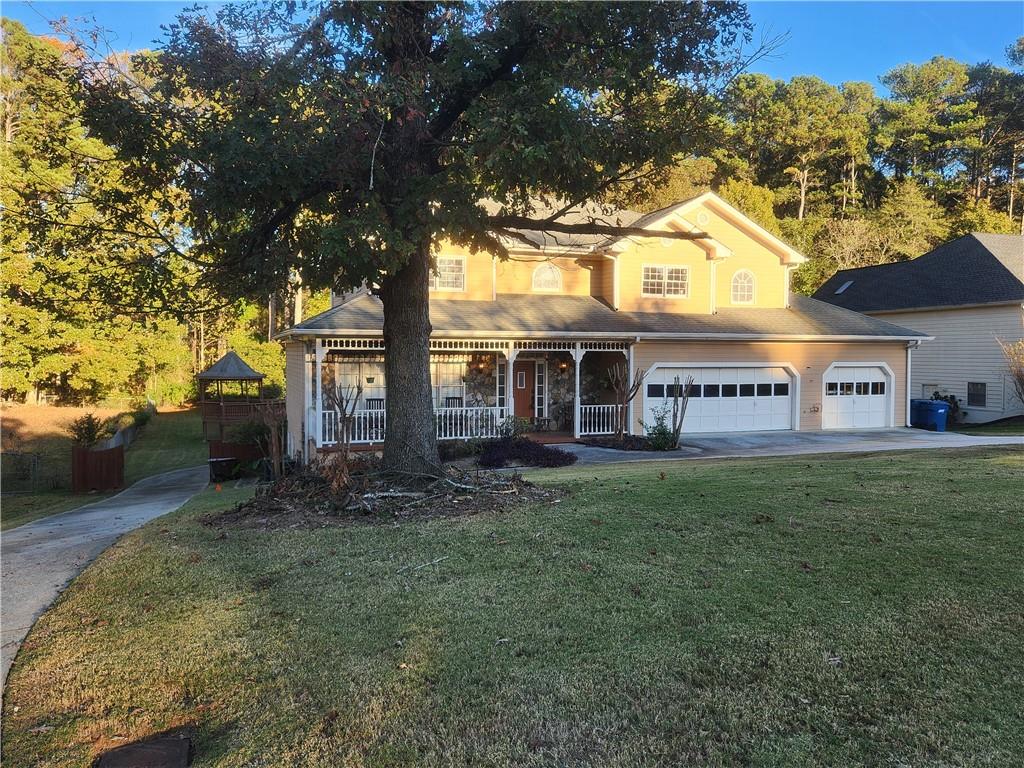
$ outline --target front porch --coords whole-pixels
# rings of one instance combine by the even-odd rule
[[[431,377],[436,433],[439,441],[498,437],[512,417],[520,419],[531,436],[543,442],[568,442],[583,436],[611,434],[615,430],[616,408],[606,372],[615,364],[632,365],[628,341],[432,339],[431,344]],[[318,338],[309,363],[307,381],[307,442],[311,450],[328,449],[346,440],[355,447],[370,447],[383,442],[386,432],[386,405],[389,395],[385,380],[383,339]],[[348,418],[343,418],[330,395],[340,387],[355,407]]]

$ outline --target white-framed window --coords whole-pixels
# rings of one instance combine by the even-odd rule
[[[753,274],[746,270],[741,270],[734,274],[731,285],[731,300],[733,304],[750,304],[754,302],[754,297],[755,283]]]
[[[532,290],[540,292],[560,292],[562,289],[562,281],[561,270],[556,266],[550,262],[546,262],[537,267],[533,272],[532,281]]]
[[[985,408],[987,401],[987,384],[980,382],[968,382],[967,387],[967,406]]]
[[[641,292],[643,296],[655,297],[684,298],[689,295],[688,267],[670,266],[643,265]]]
[[[464,407],[465,389],[465,379],[469,358],[455,355],[432,356],[430,363],[432,388],[435,408],[447,408]]]
[[[430,289],[437,291],[464,291],[466,279],[466,259],[461,256],[442,256],[437,258],[435,270],[431,274]]]

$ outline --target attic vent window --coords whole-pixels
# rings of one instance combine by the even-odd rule
[[[854,280],[848,280],[841,285],[835,292],[835,296],[843,293],[853,284]]]
[[[535,269],[532,278],[532,289],[535,291],[541,291],[556,292],[562,290],[562,280],[560,270],[554,265],[550,263],[545,263]]]

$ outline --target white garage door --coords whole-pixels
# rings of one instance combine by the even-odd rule
[[[785,369],[772,367],[758,368],[689,368],[681,367],[655,368],[645,381],[644,422],[651,425],[654,421],[654,409],[666,405],[671,408],[676,379],[682,384],[692,375],[694,382],[683,426],[683,433],[779,430],[792,429],[793,399],[793,385],[791,377]]]
[[[882,368],[873,366],[869,367],[837,366],[828,371],[824,378],[824,389],[822,424],[823,429],[851,429],[889,426],[891,389],[888,376]]]

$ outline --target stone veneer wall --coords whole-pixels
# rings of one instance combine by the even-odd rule
[[[497,376],[495,355],[492,353],[472,354],[464,376],[465,390],[465,407],[494,407],[497,403]]]

